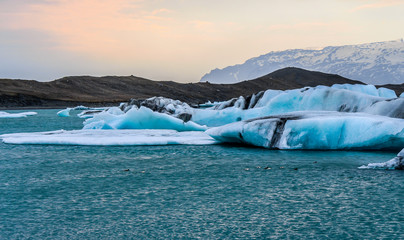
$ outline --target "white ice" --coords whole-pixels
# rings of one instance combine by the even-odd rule
[[[0,139],[5,143],[12,144],[37,144],[60,145],[75,145],[108,146],[112,145],[116,146],[135,145],[205,145],[218,143],[213,138],[201,131],[185,132],[178,132],[174,130],[76,130],[70,131],[60,130],[58,131],[30,133],[17,133],[0,135]]]
[[[287,114],[238,122],[210,129],[205,132],[219,141],[226,142],[230,142],[243,143],[260,147],[282,149],[392,149],[401,149],[404,145],[404,119],[391,118],[366,114],[356,113],[322,112],[297,112]]]
[[[398,154],[397,156],[390,160],[386,162],[382,163],[370,163],[370,164],[359,167],[359,169],[381,169],[396,170],[394,169],[400,170],[404,170],[404,147]]]
[[[20,118],[34,115],[38,114],[35,112],[28,112],[14,113],[10,113],[2,111],[0,111],[0,118]]]

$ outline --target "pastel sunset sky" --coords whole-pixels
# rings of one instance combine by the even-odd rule
[[[221,68],[243,62],[249,58],[273,51],[297,48],[322,47],[332,45],[341,45],[393,40],[404,37],[404,0],[254,0],[248,1],[234,0],[93,0],[0,0],[0,78],[17,78],[47,81],[70,75],[134,75],[156,80],[170,80],[182,82],[196,82],[206,73],[215,68]]]

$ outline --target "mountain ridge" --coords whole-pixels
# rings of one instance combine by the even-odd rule
[[[216,68],[203,76],[200,81],[202,82],[221,83],[233,83],[256,78],[286,67],[295,67],[302,68],[313,71],[318,71],[330,73],[335,73],[350,79],[355,79],[370,84],[399,84],[404,83],[404,39],[399,40],[352,45],[336,46],[329,46],[319,50],[301,49],[290,49],[282,51],[273,51],[247,60],[243,63],[230,66],[220,69]]]

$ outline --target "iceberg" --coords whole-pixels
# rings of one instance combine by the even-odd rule
[[[85,119],[95,117],[93,116],[104,111],[106,110],[85,110],[81,112],[76,115],[80,118],[81,118]]]
[[[123,103],[118,107],[108,109],[101,112],[84,112],[78,115],[83,118],[93,118],[84,122],[84,129],[172,129],[180,131],[199,130],[206,130],[206,127],[215,127],[244,120],[299,111],[327,111],[350,112],[361,112],[370,114],[400,118],[404,118],[404,98],[398,98],[392,90],[381,88],[377,89],[374,85],[362,85],[336,84],[331,87],[321,86],[282,91],[278,90],[267,90],[245,97],[234,98],[227,101],[204,104],[204,108],[195,108],[181,101],[160,97],[155,97],[144,100],[133,99],[127,103]]]
[[[253,119],[237,122],[222,126],[209,129],[205,132],[218,141],[232,143],[240,143],[272,149],[305,149],[338,150],[343,149],[366,150],[392,150],[401,149],[404,145],[404,119],[399,119],[360,113],[351,113],[329,112],[323,111],[321,112],[298,112]]]
[[[207,109],[195,109],[190,113],[192,116],[191,121],[201,124],[211,126],[218,126],[237,121],[291,112],[302,111],[327,111],[350,112],[360,112],[398,118],[404,118],[404,98],[385,98],[371,95],[366,93],[333,87],[318,86],[313,88],[306,88],[282,91],[278,90],[269,90],[255,94],[246,98],[242,97],[236,98],[222,103]]]
[[[370,164],[359,167],[359,169],[378,169],[397,170],[404,170],[404,147],[397,155],[397,156],[390,160],[386,162],[382,163],[370,163]]]
[[[57,113],[58,116],[63,117],[69,117],[70,115],[70,111],[73,109],[71,108],[67,108],[58,112]]]
[[[330,87],[320,86],[289,90],[266,90],[246,97],[242,96],[221,102],[208,102],[199,108],[180,101],[161,97],[155,97],[144,100],[133,99],[129,102],[120,104],[119,107],[99,108],[89,108],[82,106],[60,110],[58,116],[69,116],[72,110],[85,110],[77,116],[85,118],[83,130],[78,132],[58,132],[0,136],[5,143],[50,144],[83,144],[87,141],[89,145],[124,145],[172,144],[183,144],[183,137],[193,131],[197,139],[204,139],[210,142],[232,142],[273,149],[317,149],[334,150],[341,149],[370,150],[395,150],[402,149],[404,145],[404,98],[398,98],[394,91],[369,85],[357,85],[341,84]],[[137,132],[132,129],[147,129]],[[192,136],[189,141],[193,143]],[[127,133],[128,137],[123,136]]]
[[[82,112],[76,115],[79,117],[82,118],[88,118],[93,117],[94,114],[99,113],[109,108],[104,107],[100,108],[92,108],[80,105],[73,108],[67,108],[57,112],[57,115],[61,117],[69,117],[72,110],[82,110]]]
[[[203,104],[201,108],[194,108],[187,104],[180,101],[159,97],[150,98],[143,101],[135,100],[121,104],[120,108],[124,113],[134,108],[145,107],[157,112],[164,113],[180,119],[186,122],[191,121],[197,124],[212,127],[220,126],[238,121],[291,112],[302,111],[327,111],[350,112],[361,112],[370,114],[400,118],[404,118],[404,98],[398,98],[394,91],[384,88],[377,89],[374,85],[362,85],[336,84],[331,87],[321,86],[282,91],[280,90],[269,90],[260,92],[246,97],[242,96],[225,101]]]
[[[389,98],[397,98],[397,97],[396,93],[392,90],[387,88],[381,87],[377,89],[374,85],[351,84],[350,84],[335,84],[330,87],[337,89],[344,89],[352,91],[369,95],[378,97]]]
[[[148,108],[142,106],[141,108],[133,107],[126,112],[117,107],[108,109],[107,111],[99,113],[92,118],[88,119],[84,122],[84,129],[170,129],[180,131],[204,131],[208,128],[206,127],[190,121],[186,122],[182,120],[164,113],[155,112]]]
[[[14,113],[10,113],[2,111],[0,111],[0,118],[19,118],[35,115],[38,113],[36,112],[28,112]]]
[[[0,139],[5,143],[10,144],[36,144],[59,145],[76,145],[99,146],[118,146],[151,145],[202,145],[217,144],[218,142],[205,133],[200,131],[188,132],[178,132],[174,130],[74,130],[70,131],[60,130],[59,131],[28,133],[17,133],[0,135]]]

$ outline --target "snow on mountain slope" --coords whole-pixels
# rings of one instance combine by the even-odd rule
[[[364,44],[357,45],[335,46],[326,47],[320,50],[309,50],[299,49],[273,52],[254,58],[249,59],[245,63],[227,67],[223,69],[215,69],[202,77],[201,82],[220,83],[225,83],[229,84],[257,78],[265,75],[282,68],[289,67],[305,68],[304,69],[336,74],[355,80],[359,80],[369,84],[404,83],[404,39],[399,40]]]

